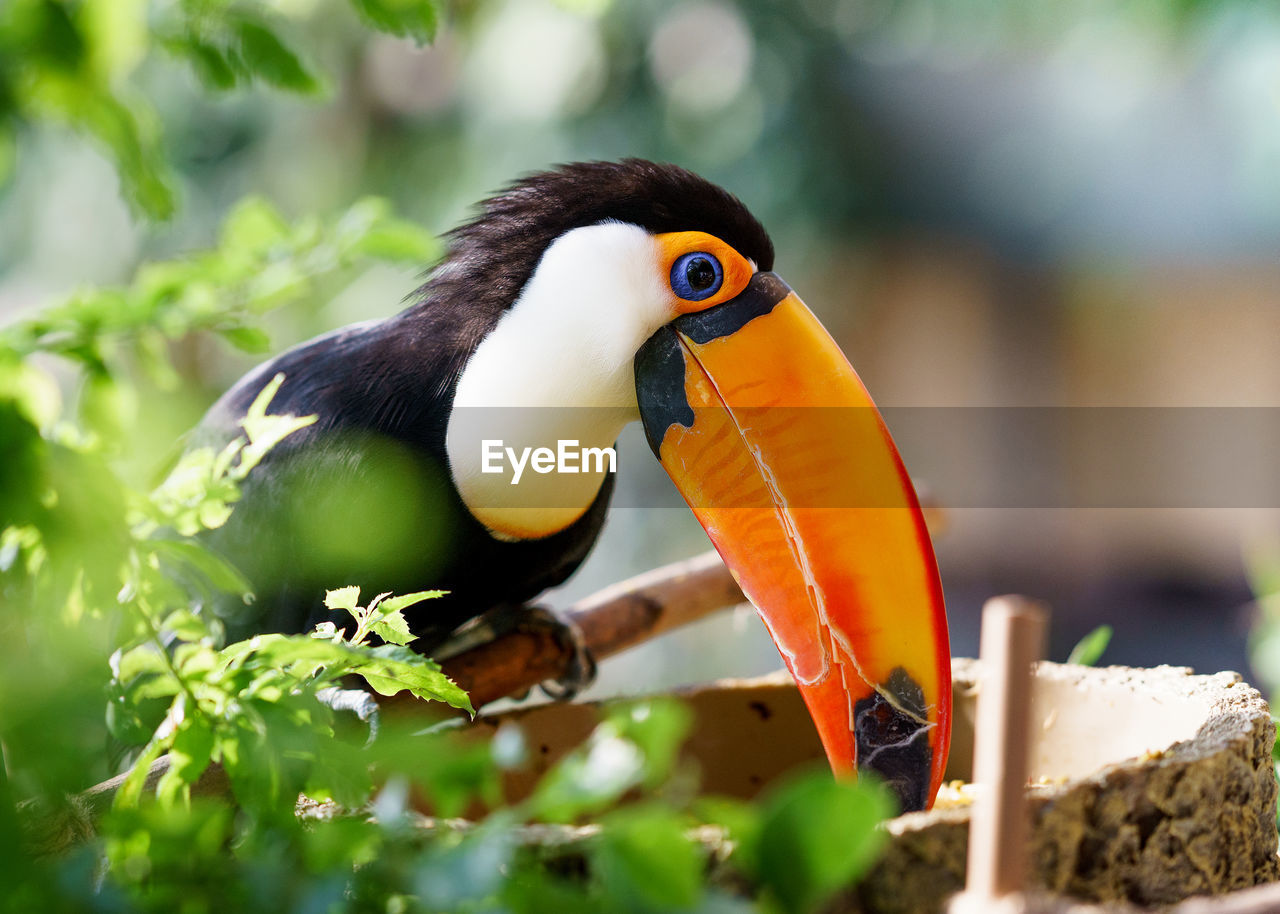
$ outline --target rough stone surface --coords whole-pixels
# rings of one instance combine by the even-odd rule
[[[1207,700],[1212,709],[1194,738],[1160,752],[1108,766],[1087,777],[1031,791],[1035,822],[1030,859],[1038,887],[1091,902],[1130,902],[1145,906],[1169,905],[1193,895],[1224,893],[1277,879],[1276,785],[1271,754],[1275,733],[1268,708],[1260,694],[1231,673],[1197,677],[1181,668],[1087,670],[1042,663],[1040,675],[1077,675],[1134,688],[1161,688]],[[969,813],[964,807],[903,816],[889,824],[894,840],[877,867],[858,889],[841,898],[832,910],[888,914],[922,914],[942,910],[946,898],[963,887]],[[974,666],[959,662],[955,671],[959,689],[976,679]]]

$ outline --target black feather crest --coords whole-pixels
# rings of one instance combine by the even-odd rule
[[[573,229],[612,220],[634,224],[652,233],[699,230],[716,236],[756,262],[760,270],[771,270],[774,254],[772,243],[763,227],[734,195],[681,167],[631,158],[616,162],[591,162],[568,164],[523,178],[481,204],[477,217],[448,233],[448,250],[439,268],[418,292],[420,301],[469,299],[469,307],[493,319],[515,301],[545,251],[557,237]]]

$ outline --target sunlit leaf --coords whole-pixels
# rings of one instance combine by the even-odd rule
[[[687,836],[683,820],[672,812],[652,805],[636,809],[619,811],[605,820],[603,833],[592,855],[592,861],[606,894],[631,910],[666,911],[693,908],[701,894],[704,863],[701,848]]]
[[[348,253],[421,266],[425,265],[436,259],[441,253],[440,244],[435,236],[416,224],[393,219],[371,229],[350,248]]]
[[[198,641],[208,636],[208,629],[204,621],[187,609],[181,609],[167,615],[161,624],[161,629],[170,633],[175,637],[187,642]]]
[[[233,25],[239,42],[240,57],[244,65],[256,78],[280,88],[306,94],[314,94],[320,90],[319,80],[304,64],[297,54],[285,44],[275,32],[261,23],[246,19],[241,19]]]
[[[388,597],[377,604],[379,609],[388,612],[396,612],[430,599],[437,599],[449,593],[443,590],[426,590],[402,595]]]
[[[352,611],[357,607],[361,588],[357,585],[352,585],[325,592],[324,605],[331,610],[341,610]]]
[[[433,39],[438,25],[438,0],[350,0],[353,6],[363,19],[376,29],[399,36],[412,38],[419,44],[425,44]]]
[[[189,715],[176,730],[169,752],[170,768],[175,777],[186,783],[193,783],[209,765],[215,742],[214,734],[207,720],[201,715]]]
[[[397,645],[406,645],[416,639],[403,615],[397,611],[386,615],[370,625],[370,631],[389,643]]]
[[[219,331],[221,336],[241,351],[254,354],[260,354],[268,352],[271,347],[270,336],[261,328],[246,326],[237,326],[223,329]]]
[[[795,914],[813,911],[835,891],[852,884],[873,863],[888,837],[877,825],[892,814],[895,806],[884,788],[865,777],[855,782],[833,780],[824,770],[787,784],[771,797],[762,815],[758,849],[760,882],[769,889],[785,911]]]
[[[569,822],[612,805],[624,794],[641,783],[645,775],[645,757],[634,742],[620,738],[612,726],[605,724],[596,729],[586,744],[563,758],[543,777],[530,801],[536,817],[555,822]]]
[[[286,221],[269,201],[259,196],[249,196],[237,202],[224,221],[221,233],[221,245],[227,249],[260,253],[288,242],[289,227]]]
[[[383,695],[393,695],[405,690],[425,700],[439,700],[461,710],[474,713],[469,696],[442,672],[437,664],[403,646],[391,644],[368,649],[368,658],[353,662],[349,667],[350,671],[365,678],[373,688]]]
[[[1112,627],[1108,625],[1101,625],[1089,632],[1073,647],[1068,656],[1066,663],[1088,666],[1096,665],[1110,642],[1113,632]]]
[[[149,44],[149,33],[147,19],[148,0],[85,0],[79,12],[79,17],[84,33],[88,39],[87,58],[89,65],[103,80],[120,79],[134,70],[145,57]]]

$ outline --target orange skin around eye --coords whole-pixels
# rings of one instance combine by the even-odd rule
[[[668,276],[676,260],[687,253],[700,252],[712,255],[720,262],[723,273],[722,286],[710,297],[695,301],[680,298],[672,293],[676,314],[694,313],[717,305],[736,297],[745,287],[756,270],[751,263],[733,248],[715,236],[697,231],[686,231],[660,234],[655,236],[659,249],[659,267],[663,276]]]

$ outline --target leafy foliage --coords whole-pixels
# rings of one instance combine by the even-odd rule
[[[1069,653],[1066,663],[1088,666],[1095,666],[1108,646],[1113,633],[1112,627],[1108,625],[1101,625],[1092,630],[1079,640]]]
[[[529,762],[520,731],[506,726],[485,739],[457,725],[470,700],[433,662],[414,653],[402,610],[439,592],[362,597],[356,586],[336,587],[325,601],[336,617],[306,635],[267,634],[226,646],[218,620],[204,611],[216,595],[250,595],[242,573],[199,539],[232,516],[242,484],[271,448],[315,419],[269,412],[280,378],[267,385],[229,445],[187,451],[153,490],[130,482],[120,467],[157,456],[138,453],[145,421],[142,390],[186,392],[175,350],[206,333],[253,354],[272,347],[261,320],[270,311],[323,294],[322,281],[375,260],[424,264],[438,252],[437,241],[374,198],[358,202],[336,218],[287,221],[265,200],[250,196],[232,208],[211,250],[142,266],[127,286],[85,290],[0,332],[0,790],[0,909],[18,911],[543,910],[738,910],[750,905],[707,883],[707,853],[689,829],[702,822],[721,824],[735,842],[734,864],[763,887],[766,910],[809,910],[864,868],[878,842],[874,819],[889,808],[875,785],[836,784],[820,773],[760,806],[695,798],[694,775],[677,761],[691,718],[678,702],[658,700],[613,706],[586,743],[552,767],[525,801],[502,804],[503,775]],[[227,0],[14,0],[0,5],[0,182],[26,127],[58,122],[95,137],[114,160],[126,195],[142,214],[162,218],[174,210],[176,194],[156,116],[135,87],[145,70],[177,59],[216,92],[260,85],[301,94],[323,94],[327,82],[293,40],[303,14],[326,4],[264,4]],[[375,741],[335,709],[324,693],[354,677],[386,695],[407,690],[437,709],[439,724],[383,722]],[[439,23],[439,0],[349,0],[362,21],[391,34],[429,41]],[[83,844],[58,857],[34,854],[29,823],[49,820],[82,835]],[[578,823],[599,822],[562,845],[570,864],[530,839],[525,823]],[[128,772],[107,815],[86,819],[85,798],[65,799],[123,769]],[[473,825],[426,824],[411,810],[422,802],[443,817],[470,815]],[[805,818],[833,815],[841,821],[816,827],[834,843],[804,839]],[[223,775],[235,804],[204,794]],[[161,754],[170,764],[154,784],[146,774]],[[112,751],[133,753],[125,766],[111,761]]]
[[[174,212],[177,192],[154,111],[133,85],[139,71],[157,48],[186,63],[208,89],[229,90],[257,83],[288,92],[312,95],[324,92],[324,80],[294,47],[290,34],[295,28],[283,12],[268,11],[268,5],[242,0],[9,0],[0,6],[0,183],[4,180],[13,157],[16,129],[21,121],[61,123],[92,136],[115,162],[124,194],[137,211],[153,219],[166,219]],[[362,19],[373,28],[422,42],[433,37],[440,13],[441,0],[349,0]]]
[[[239,572],[191,537],[225,522],[238,496],[238,485],[272,445],[311,420],[268,415],[262,400],[246,419],[243,436],[218,453],[204,448],[187,453],[155,492],[142,491],[122,479],[114,466],[127,458],[138,433],[137,382],[145,377],[171,390],[180,384],[170,347],[201,331],[213,331],[235,343],[264,337],[253,321],[268,311],[308,295],[318,279],[378,259],[400,260],[433,250],[433,238],[393,217],[384,201],[363,200],[333,221],[307,219],[290,226],[264,201],[250,198],[230,214],[216,250],[144,266],[128,287],[81,291],[67,302],[0,330],[0,643],[0,727],[13,788],[22,796],[53,798],[111,773],[105,762],[102,699],[112,672],[104,661],[119,648],[109,725],[118,739],[146,741],[162,719],[176,682],[226,675],[267,662],[262,650],[230,667],[213,664],[218,625],[191,612],[215,592],[243,593],[247,588]],[[184,692],[161,750],[174,742],[198,759],[209,734],[193,718],[200,704]],[[360,648],[367,673],[384,677],[402,672],[406,657],[382,648]],[[63,387],[79,388],[77,409],[65,410]],[[419,685],[424,694],[435,686],[428,675]]]
[[[1268,692],[1273,709],[1280,700],[1280,561],[1276,557],[1280,553],[1274,541],[1245,553],[1246,566],[1251,586],[1255,595],[1255,615],[1249,637],[1250,662],[1264,689]],[[1272,750],[1275,774],[1280,781],[1280,732]],[[1278,827],[1280,827],[1280,813],[1278,813]]]
[[[207,252],[142,266],[129,287],[88,289],[31,318],[0,330],[0,354],[9,353],[9,361],[42,352],[74,360],[96,383],[107,385],[124,370],[126,358],[140,364],[161,387],[174,387],[178,382],[164,344],[199,331],[213,331],[241,350],[257,353],[268,351],[271,342],[254,322],[267,312],[294,303],[314,293],[319,278],[373,259],[422,265],[438,253],[438,242],[418,227],[394,217],[386,200],[367,197],[327,223],[310,217],[290,225],[265,199],[251,196],[239,202],[224,221],[218,246]],[[39,382],[29,379],[11,382],[27,388]],[[44,391],[28,390],[28,396],[43,397]]]

